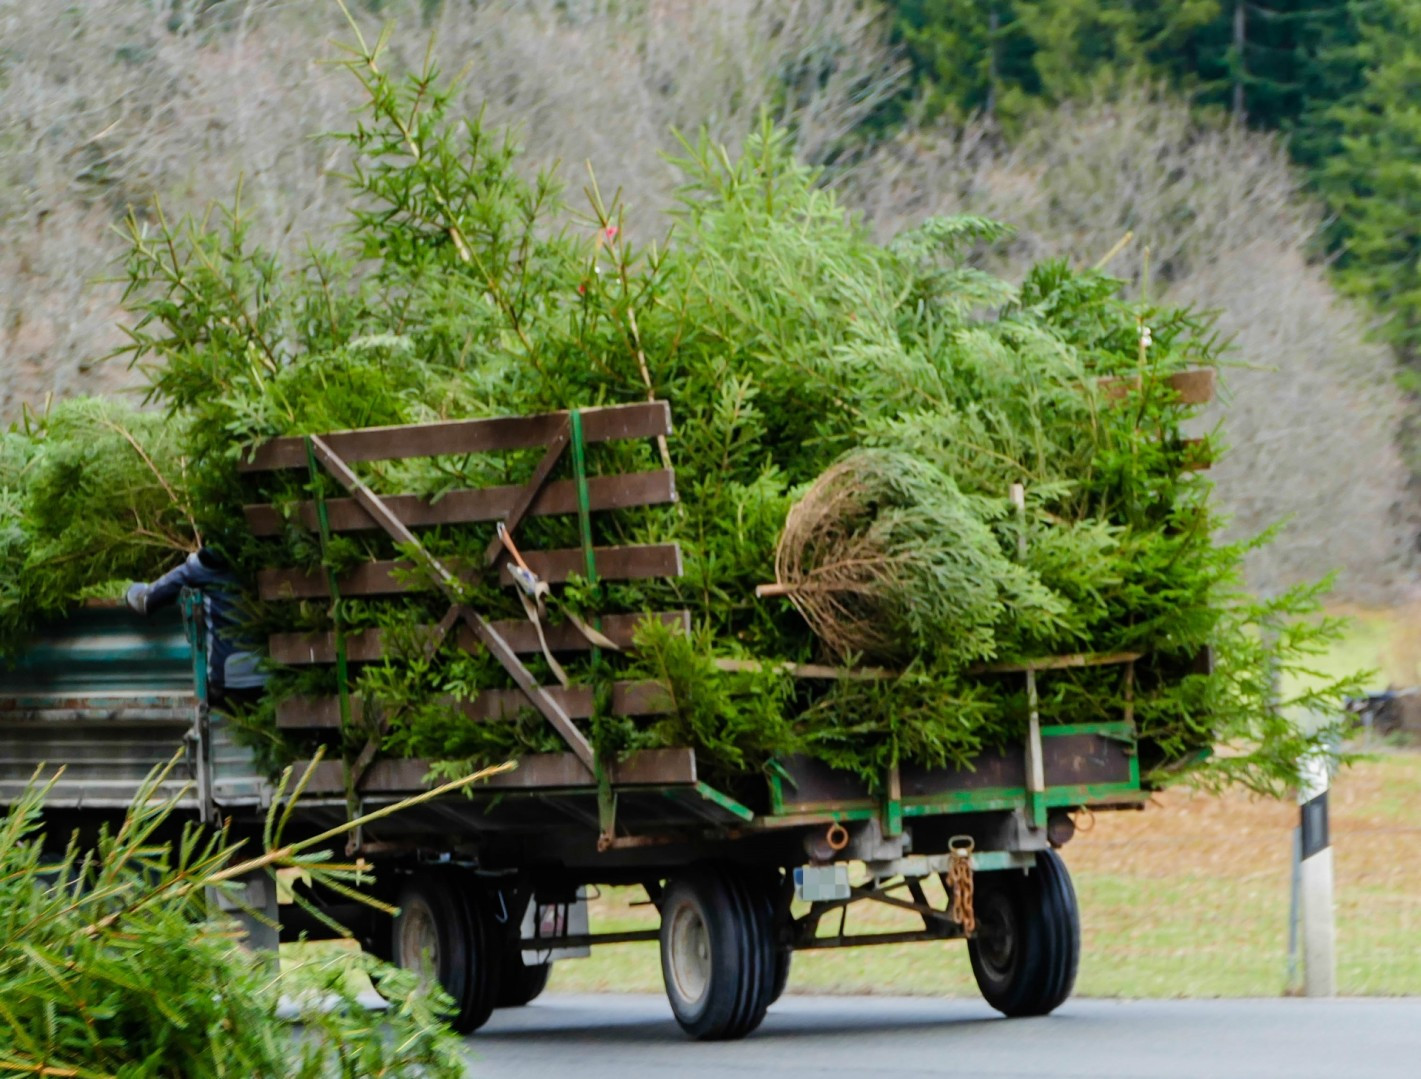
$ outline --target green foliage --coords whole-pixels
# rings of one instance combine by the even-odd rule
[[[434,1002],[415,985],[415,975],[365,959],[364,965],[397,1003],[385,1014],[366,1011],[347,982],[348,965],[305,970],[299,988],[241,946],[228,927],[212,919],[205,900],[206,889],[230,890],[231,867],[258,852],[242,850],[225,835],[186,825],[177,841],[168,841],[176,799],[158,796],[170,768],[151,776],[118,829],[101,831],[90,847],[73,838],[56,859],[43,828],[44,785],[33,785],[0,820],[0,1070],[17,1074],[76,1076],[86,1079],[214,1079],[229,1076],[349,1079],[360,1077],[457,1077],[465,1074],[457,1041],[433,1015]],[[338,882],[343,876],[310,857],[298,860],[305,872]],[[278,1014],[286,993],[293,994],[301,1030]]]
[[[182,420],[138,411],[120,402],[82,398],[59,403],[0,434],[0,661],[12,661],[42,620],[59,616],[88,595],[121,596],[123,581],[155,577],[198,542],[189,507],[186,468],[181,449],[186,434]]]
[[[1104,84],[1118,84],[1126,78],[1166,78],[1188,83],[1194,73],[1211,67],[1229,69],[1227,37],[1215,52],[1207,48],[1215,28],[1229,23],[1231,14],[1219,0],[1196,0],[1160,5],[1147,5],[1121,0],[893,0],[894,26],[914,71],[914,103],[901,102],[886,117],[894,120],[908,107],[958,120],[982,109],[1009,123],[1030,109],[1069,100]],[[1203,57],[1190,57],[1199,45],[1207,45]]]
[[[979,507],[961,493],[950,474],[915,456],[882,448],[849,452],[812,484],[787,521],[777,557],[777,572],[790,588],[790,596],[821,640],[841,657],[855,654],[874,661],[904,663],[919,655],[946,671],[998,655],[997,627],[1002,622],[1043,627],[1064,622],[1067,607],[1030,570],[1009,559],[987,520],[994,506]]]
[[[971,256],[1000,238],[1002,227],[976,219],[934,220],[881,246],[793,156],[786,134],[766,124],[734,159],[705,139],[685,142],[674,242],[640,249],[626,240],[623,211],[589,187],[590,213],[573,215],[548,180],[520,178],[511,146],[474,119],[454,120],[434,70],[396,81],[382,73],[378,44],[350,61],[370,100],[353,133],[352,234],[285,268],[251,245],[243,212],[136,233],[128,272],[138,316],[130,354],[150,366],[154,397],[184,421],[204,512],[230,528],[240,501],[274,501],[291,522],[281,540],[243,548],[247,563],[339,567],[401,553],[379,535],[346,536],[323,552],[289,507],[334,486],[302,475],[254,482],[235,473],[237,457],[270,435],[664,398],[672,404],[678,506],[595,516],[594,543],[680,542],[686,571],[679,580],[571,585],[561,600],[586,614],[690,608],[697,631],[687,638],[647,629],[635,657],[605,654],[571,666],[573,680],[597,688],[591,737],[606,757],[649,745],[692,743],[729,771],[766,767],[772,755],[801,749],[868,773],[891,760],[965,764],[978,748],[1018,738],[1026,717],[1018,684],[970,675],[971,663],[1086,650],[1147,653],[1137,701],[1161,767],[1197,764],[1200,748],[1239,743],[1222,775],[1266,790],[1286,781],[1307,735],[1284,736],[1258,670],[1302,642],[1289,634],[1253,639],[1248,602],[1235,594],[1241,549],[1215,545],[1205,480],[1191,470],[1182,427],[1191,414],[1166,386],[1169,374],[1218,361],[1210,324],[1187,311],[1126,302],[1111,277],[1045,262],[1016,287],[971,267]],[[904,640],[905,675],[885,683],[790,687],[779,664],[816,659],[820,646],[788,601],[759,599],[790,505],[838,459],[865,448],[878,461],[907,462],[855,526],[899,550],[927,555],[886,616]],[[544,724],[470,722],[448,704],[505,682],[496,667],[447,643],[431,658],[414,639],[362,673],[356,688],[380,705],[387,751],[475,761],[556,747]],[[425,493],[526,479],[538,455],[525,452],[357,466],[375,491]],[[1119,715],[1122,689],[1098,672],[1052,679],[1050,721]],[[442,604],[416,594],[390,603],[341,601],[343,628],[379,627],[393,639],[443,615]],[[674,708],[661,723],[617,719],[606,710],[610,679],[642,676],[668,684]],[[477,564],[490,528],[434,529],[424,539],[438,556]],[[652,444],[594,446],[591,471],[659,468]],[[266,628],[330,628],[328,604],[267,604]],[[575,522],[551,517],[519,526],[522,547],[577,546]],[[514,597],[484,580],[465,598],[489,617],[520,617]],[[1115,13],[1118,40],[1166,43],[1176,28]],[[1219,651],[1218,671],[1252,671],[1252,679],[1185,675],[1204,647]],[[723,670],[724,658],[762,660],[761,674]],[[1021,518],[1006,498],[1013,483],[1028,491]],[[294,674],[278,680],[278,694],[313,684]],[[1081,22],[1058,4],[1053,27]],[[377,731],[347,731],[351,751]]]
[[[774,755],[794,752],[798,747],[798,736],[788,708],[794,690],[792,677],[771,665],[755,671],[719,671],[711,657],[718,643],[706,633],[688,637],[656,622],[648,622],[638,631],[635,673],[660,682],[666,688],[668,711],[651,730],[646,744],[703,746],[709,751],[714,768],[727,775],[743,774]]]

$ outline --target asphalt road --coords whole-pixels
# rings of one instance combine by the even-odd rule
[[[851,1076],[855,1078],[925,1076],[1099,1079],[1271,1077],[1337,1079],[1421,1077],[1421,999],[1158,1001],[1072,1000],[1047,1019],[1005,1020],[978,1001],[916,998],[787,996],[775,1005],[759,1031],[741,1042],[696,1044],[683,1038],[663,997],[640,995],[548,995],[526,1008],[500,1011],[468,1042],[473,1079],[634,1079],[645,1076],[679,1079]]]

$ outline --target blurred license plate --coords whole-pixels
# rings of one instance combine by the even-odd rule
[[[831,901],[848,899],[851,893],[847,865],[832,865],[828,866],[805,866],[794,868],[795,895],[801,900],[811,902]]]

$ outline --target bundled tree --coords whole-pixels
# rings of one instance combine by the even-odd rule
[[[12,658],[42,620],[63,614],[74,602],[89,596],[120,596],[122,582],[155,576],[200,540],[190,508],[186,471],[180,448],[184,435],[179,421],[114,401],[83,398],[57,404],[41,415],[26,414],[25,420],[0,436],[0,657]]]

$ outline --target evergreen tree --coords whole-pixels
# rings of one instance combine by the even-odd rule
[[[896,0],[894,29],[912,64],[915,76],[911,92],[930,115],[960,116],[984,109],[1009,121],[1039,101],[1058,102],[1129,73],[1186,82],[1188,73],[1180,58],[1190,56],[1195,36],[1221,19],[1221,0],[1186,0],[1170,5],[1142,4],[1132,0]],[[904,100],[886,118],[890,123],[902,119]],[[1213,67],[1228,67],[1222,58]]]
[[[1409,0],[1378,0],[1352,5],[1360,38],[1340,59],[1351,58],[1362,73],[1361,86],[1321,113],[1336,135],[1338,150],[1323,160],[1317,172],[1319,186],[1334,215],[1329,238],[1338,252],[1339,279],[1348,290],[1373,302],[1383,318],[1385,332],[1412,364],[1421,359],[1421,105],[1421,47],[1421,5]]]
[[[998,43],[992,32],[996,9],[1007,5],[979,0],[902,0],[895,15],[895,32],[911,62],[914,74],[912,91],[930,113],[956,116],[994,105],[994,54]]]
[[[1015,7],[1023,34],[1032,41],[1033,63],[1043,96],[1052,102],[1079,95],[1099,82],[1135,72],[1155,77],[1169,73],[1180,50],[1198,29],[1208,25],[1220,15],[1220,0],[1183,0],[1169,4],[1143,4],[1130,0],[1045,0],[1041,2],[1016,1]]]

